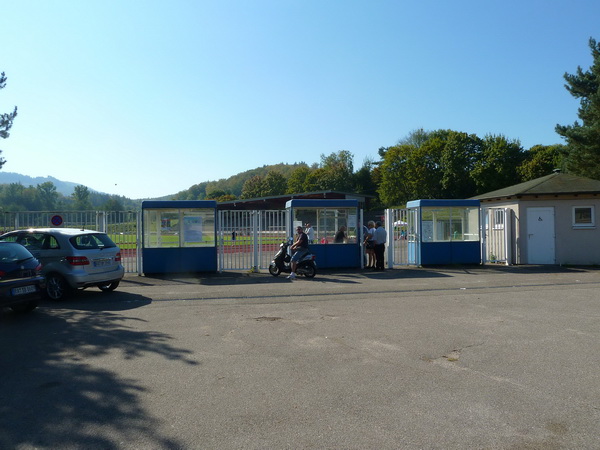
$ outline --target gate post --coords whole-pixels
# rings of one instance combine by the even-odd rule
[[[259,227],[259,223],[258,219],[259,215],[259,211],[255,210],[251,212],[252,216],[253,241],[253,261],[251,271],[254,273],[259,271],[259,262],[258,245]]]
[[[393,268],[394,262],[394,244],[393,221],[394,219],[393,214],[393,210],[389,209],[385,209],[385,228],[387,235],[386,239],[387,243],[387,268]]]

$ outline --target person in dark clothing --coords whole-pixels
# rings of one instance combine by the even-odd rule
[[[338,244],[339,243],[347,243],[346,228],[345,226],[341,226],[335,235],[334,239],[334,243]]]
[[[373,235],[375,243],[374,247],[375,255],[375,266],[374,270],[384,271],[384,257],[385,247],[387,236],[386,230],[383,227],[381,222],[377,221],[375,225],[376,226],[375,231]]]
[[[297,235],[296,239],[294,243],[290,248],[293,253],[291,260],[291,272],[288,278],[292,280],[296,278],[296,270],[298,261],[308,252],[308,237],[301,226],[297,226]]]

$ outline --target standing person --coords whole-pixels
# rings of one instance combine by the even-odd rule
[[[296,278],[296,273],[297,263],[308,251],[308,237],[301,226],[297,226],[297,235],[296,239],[294,243],[290,248],[293,254],[291,260],[291,273],[288,277],[288,279],[292,280]]]
[[[375,243],[374,239],[375,225],[375,221],[369,221],[367,225],[367,231],[363,234],[365,234],[363,244],[364,242],[365,250],[368,259],[367,263],[365,267],[375,269],[375,252],[374,247]]]
[[[310,223],[308,223],[306,224],[305,233],[308,237],[308,241],[310,244],[314,243],[314,230]]]
[[[335,235],[334,239],[334,243],[338,244],[341,243],[347,243],[346,228],[346,227],[342,225],[339,229]]]
[[[387,236],[386,230],[385,230],[380,221],[376,221],[375,228],[374,236],[375,244],[374,248],[375,256],[376,261],[374,270],[384,271],[384,257],[385,247]]]

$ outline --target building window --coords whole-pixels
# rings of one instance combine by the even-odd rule
[[[578,206],[573,208],[573,228],[591,228],[595,227],[595,215],[594,206]]]

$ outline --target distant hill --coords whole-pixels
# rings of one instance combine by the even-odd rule
[[[80,184],[76,183],[62,181],[50,176],[44,177],[32,177],[16,173],[0,171],[0,184],[4,184],[19,183],[26,187],[35,186],[48,182],[52,182],[56,188],[57,192],[69,197],[74,191],[75,187]],[[92,193],[92,189],[88,188]]]

